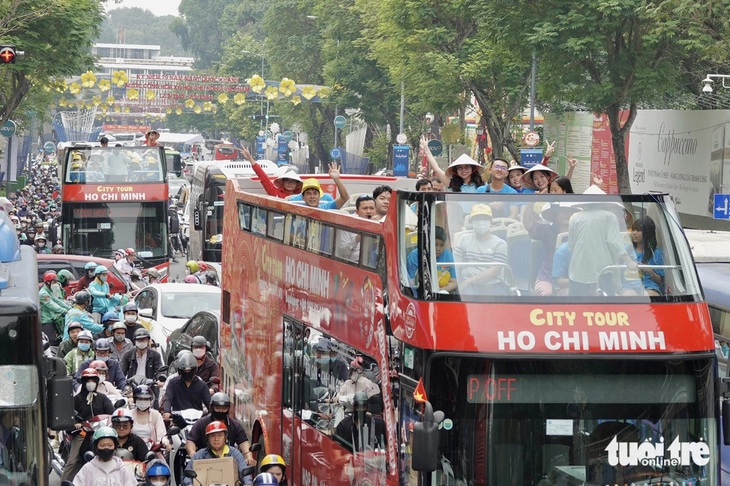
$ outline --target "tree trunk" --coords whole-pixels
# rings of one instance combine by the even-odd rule
[[[629,114],[622,126],[621,121],[621,107],[617,104],[613,104],[608,107],[607,112],[612,139],[612,147],[614,152],[618,189],[619,194],[631,194],[630,179],[625,143],[626,135],[629,131],[636,117],[637,112],[637,108],[636,104],[632,102],[629,108]]]
[[[520,159],[519,153],[509,133],[509,125],[511,118],[508,113],[506,119],[495,113],[486,97],[484,93],[473,87],[472,91],[484,118],[486,127],[491,143],[492,152],[490,158],[499,157],[503,157],[505,148],[518,163]]]

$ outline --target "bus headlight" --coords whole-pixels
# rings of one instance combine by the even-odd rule
[[[212,235],[209,241],[210,244],[222,244],[222,234],[215,234],[217,235]]]

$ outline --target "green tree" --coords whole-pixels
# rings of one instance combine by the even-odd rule
[[[104,20],[98,42],[103,43],[120,43],[161,45],[161,55],[168,56],[184,56],[191,54],[182,47],[180,39],[173,33],[170,27],[176,17],[172,16],[155,16],[152,12],[138,8],[120,8],[109,11]],[[124,38],[119,39],[120,31]]]
[[[0,38],[4,43],[15,45],[26,54],[14,64],[2,66],[0,70],[0,124],[8,120],[27,98],[31,105],[47,96],[54,79],[81,73],[93,67],[94,61],[91,55],[91,46],[98,35],[103,16],[102,6],[100,0],[17,0],[0,3]],[[28,96],[35,90],[40,91],[34,96]]]
[[[698,64],[715,55],[716,49],[727,37],[727,19],[730,15],[730,5],[726,2],[697,2],[689,0],[669,0],[661,2],[648,2],[644,0],[589,0],[578,2],[519,0],[480,0],[475,6],[487,23],[497,42],[528,51],[534,49],[540,62],[539,75],[539,91],[541,100],[547,104],[567,102],[583,106],[597,113],[608,113],[620,193],[631,193],[625,148],[625,138],[636,116],[638,107],[656,102],[690,91],[690,86],[699,86],[698,80],[690,75],[699,71]]]

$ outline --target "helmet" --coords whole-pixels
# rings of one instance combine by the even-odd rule
[[[124,258],[126,255],[125,251],[123,249],[119,249],[115,251],[115,255],[117,255],[121,258]]]
[[[77,337],[77,340],[85,339],[86,340],[93,341],[93,337],[90,331],[86,330],[82,330]]]
[[[195,370],[197,367],[197,361],[195,357],[190,353],[186,353],[178,358],[177,363],[177,367],[179,371],[186,371]]]
[[[71,322],[68,327],[68,328],[69,333],[72,329],[79,329],[83,330],[83,326],[80,322],[74,321],[76,322]]]
[[[62,244],[57,244],[53,246],[52,251],[55,253],[60,254],[64,253],[65,250]]]
[[[43,278],[44,283],[48,283],[59,279],[55,271],[49,270],[44,273]]]
[[[89,364],[89,368],[92,368],[98,371],[108,371],[108,369],[107,365],[104,361],[100,360],[94,360]]]
[[[368,395],[364,392],[358,392],[354,394],[353,401],[353,407],[355,412],[363,412],[367,411],[368,405]]]
[[[37,235],[34,240],[35,241],[37,242],[42,240],[43,242],[47,241],[46,237],[42,235]]]
[[[124,330],[125,330],[126,333],[126,325],[124,322],[118,321],[119,322],[115,322],[112,326],[112,332],[119,329]]]
[[[184,283],[189,283],[194,284],[199,283],[198,279],[193,275],[187,275],[184,279]]]
[[[73,275],[69,270],[63,269],[57,273],[57,277],[59,281],[60,282],[64,285],[65,285],[69,282],[75,277]]]
[[[133,337],[134,340],[143,339],[150,339],[150,333],[144,328],[140,328],[135,331]]]
[[[151,389],[148,385],[140,385],[135,387],[133,391],[133,398],[136,400],[140,398],[146,398],[153,399],[153,393]]]
[[[253,486],[278,486],[278,482],[276,478],[271,473],[263,472],[256,476],[253,482]]]
[[[111,345],[109,340],[105,338],[100,338],[96,340],[95,344],[95,348],[97,351],[102,350],[109,350],[111,349]]]
[[[206,346],[206,348],[210,348],[210,345],[208,341],[202,336],[196,336],[192,338],[191,347],[199,347]]]
[[[186,267],[190,270],[191,273],[195,273],[198,272],[199,268],[199,266],[197,262],[192,260],[186,263]]]
[[[80,305],[88,303],[90,299],[90,294],[86,291],[78,291],[74,296],[74,300],[75,304]]]
[[[227,427],[224,422],[218,421],[212,421],[206,428],[205,432],[206,436],[213,433],[218,432],[228,432]]]
[[[154,461],[148,465],[146,472],[146,477],[148,478],[158,476],[164,476],[171,477],[171,472],[169,468],[166,464],[161,461]]]
[[[135,256],[136,254],[134,249],[132,248],[126,248],[124,251],[127,256]]]
[[[260,467],[260,472],[266,472],[270,467],[275,466],[279,466],[283,469],[284,473],[286,469],[286,463],[282,457],[278,455],[274,454],[270,454],[265,456],[261,462]]]
[[[204,272],[208,270],[208,266],[206,263],[202,261],[199,261],[197,262],[199,270],[202,272]]]
[[[131,302],[130,302],[123,307],[123,313],[129,312],[131,311],[138,312],[138,308],[136,304]]]
[[[102,265],[99,265],[95,268],[94,273],[95,276],[104,273],[108,273],[108,270],[106,266]]]
[[[116,311],[107,311],[102,317],[102,323],[120,321],[118,314]]]
[[[107,426],[103,426],[96,430],[93,435],[92,440],[93,445],[96,446],[99,440],[106,438],[110,438],[114,440],[114,443],[118,445],[118,436],[116,432],[113,428]]]
[[[160,277],[160,275],[159,271],[155,268],[150,268],[147,270],[147,274],[149,277],[158,278]]]
[[[84,267],[85,270],[92,270],[96,268],[97,266],[98,265],[94,262],[88,262]]]
[[[125,408],[119,408],[112,413],[111,419],[111,423],[134,422],[134,418],[130,410]]]
[[[211,406],[217,406],[221,407],[230,406],[231,401],[229,396],[223,392],[216,392],[211,396],[211,400],[210,402]]]
[[[99,376],[97,370],[90,367],[84,370],[83,370],[80,377],[80,381],[82,381],[92,379],[97,381],[98,383],[99,379]]]

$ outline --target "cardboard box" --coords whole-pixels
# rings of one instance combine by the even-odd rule
[[[198,480],[203,486],[216,485],[235,486],[238,479],[238,471],[237,464],[234,458],[229,457],[224,458],[208,459],[200,459],[193,461],[193,468],[197,475],[197,481],[195,480],[192,482],[197,485]]]

